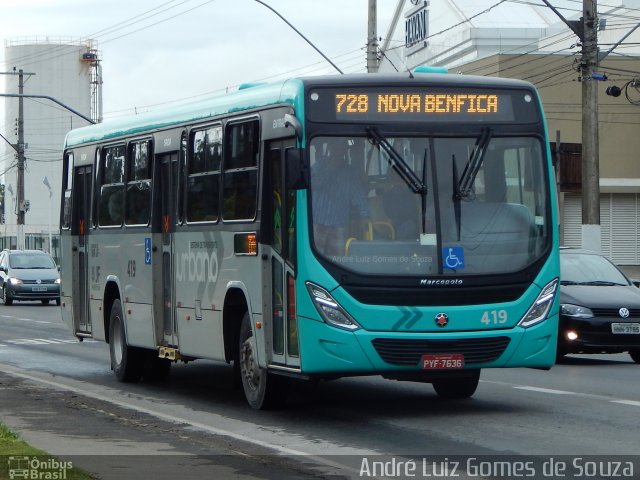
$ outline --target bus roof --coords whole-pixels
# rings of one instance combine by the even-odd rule
[[[245,88],[220,96],[208,97],[156,110],[152,112],[129,116],[79,128],[68,132],[65,141],[65,148],[68,148],[98,141],[113,139],[127,135],[142,134],[156,130],[236,112],[240,112],[260,107],[288,103],[297,108],[297,95],[301,90],[299,80],[288,80],[281,82],[253,86]]]
[[[231,93],[218,96],[207,97],[142,114],[129,116],[79,128],[68,132],[65,141],[65,148],[118,138],[122,136],[142,134],[187,123],[273,105],[290,104],[298,111],[302,111],[304,86],[311,85],[318,87],[376,85],[409,85],[415,82],[416,85],[442,85],[445,79],[447,85],[463,87],[485,87],[490,85],[495,88],[520,88],[533,89],[532,84],[526,81],[493,77],[458,75],[435,73],[419,73],[411,74],[405,72],[396,74],[352,74],[296,78],[283,81],[263,84],[252,84]]]

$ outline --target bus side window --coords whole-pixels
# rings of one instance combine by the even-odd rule
[[[182,133],[177,170],[177,177],[175,180],[177,181],[176,214],[176,224],[183,224],[185,219],[184,214],[185,214],[184,209],[185,178],[187,155],[187,136],[186,132]]]
[[[64,157],[64,161],[63,196],[64,194],[61,216],[61,228],[67,230],[71,227],[71,206],[72,188],[73,176],[74,154],[71,152],[67,152]]]
[[[104,148],[101,158],[101,172],[102,176],[100,184],[99,213],[99,226],[118,226],[122,225],[123,217],[124,197],[125,145],[118,145]]]
[[[259,123],[257,119],[245,122],[227,125],[225,137],[225,149],[223,170],[223,220],[254,220],[257,208],[257,191],[259,144]]]
[[[147,225],[149,222],[151,199],[151,145],[149,140],[131,143],[129,149],[128,175],[126,189],[126,200],[125,204],[126,208],[125,223],[128,225]]]
[[[207,129],[193,132],[190,137],[190,148],[187,169],[186,216],[187,222],[217,221],[219,209],[219,186],[220,168],[222,156],[222,126],[215,126]]]

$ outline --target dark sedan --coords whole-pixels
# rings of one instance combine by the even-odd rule
[[[560,321],[558,341],[558,357],[571,353],[618,353],[628,351],[631,357],[636,363],[640,363],[640,290],[611,262],[600,254],[582,249],[562,248],[560,252],[561,267],[560,310]]]

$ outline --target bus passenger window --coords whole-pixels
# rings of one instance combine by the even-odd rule
[[[190,154],[187,167],[186,218],[188,222],[217,221],[219,209],[219,189],[220,167],[222,156],[222,126],[215,126],[204,130],[193,132],[190,139]]]
[[[150,141],[143,141],[130,144],[126,194],[126,208],[125,223],[128,225],[147,225],[149,221],[151,201],[151,180]]]
[[[62,216],[61,227],[66,230],[70,228],[71,224],[71,206],[72,188],[73,176],[74,154],[70,152],[64,156],[64,166],[63,191],[64,193],[62,209]]]
[[[257,207],[257,193],[259,142],[258,138],[259,130],[259,123],[257,119],[252,121],[229,125],[226,132],[226,145],[224,157],[223,192],[223,220],[254,220]]]
[[[117,226],[122,225],[123,219],[124,195],[124,179],[125,157],[125,149],[124,145],[119,145],[105,148],[104,153],[101,157],[102,164],[100,170],[102,174],[99,203],[99,226]]]

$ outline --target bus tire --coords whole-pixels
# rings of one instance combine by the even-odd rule
[[[640,364],[640,348],[636,349],[631,349],[629,352],[629,354],[631,358],[635,363]]]
[[[288,389],[288,378],[268,373],[266,369],[260,368],[257,364],[255,338],[254,340],[249,313],[245,311],[240,328],[238,352],[239,371],[244,392],[247,401],[252,408],[262,410],[276,408],[285,404]]]
[[[146,382],[159,382],[165,380],[168,376],[170,372],[172,362],[168,359],[159,357],[156,350],[143,351],[145,356],[142,376]]]
[[[475,392],[479,382],[480,374],[480,370],[476,370],[471,376],[467,377],[445,379],[433,381],[432,385],[439,397],[450,399],[459,399],[471,397]]]
[[[109,339],[111,363],[111,367],[118,381],[123,382],[136,382],[140,380],[142,374],[143,360],[143,351],[138,348],[132,347],[127,344],[121,301],[115,298],[110,311]]]

